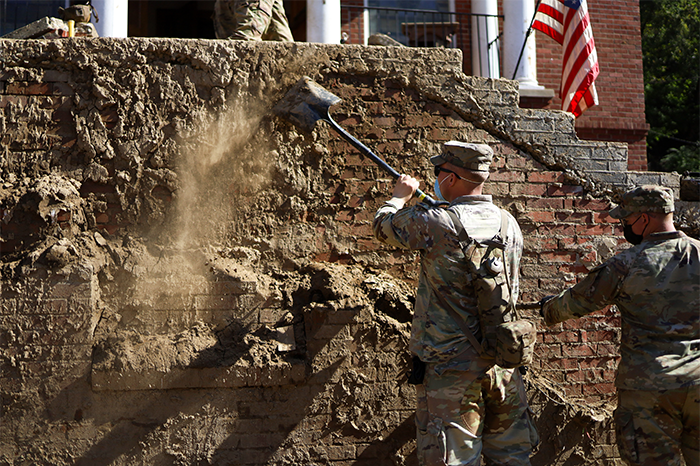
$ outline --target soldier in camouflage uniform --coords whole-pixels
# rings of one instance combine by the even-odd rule
[[[467,267],[454,224],[444,208],[433,208],[420,204],[404,208],[418,187],[418,180],[402,174],[395,187],[392,198],[377,211],[373,225],[376,238],[390,246],[421,251],[421,265],[409,349],[426,364],[423,383],[416,385],[417,401],[417,451],[420,465],[479,465],[482,453],[489,465],[527,466],[532,449],[539,441],[531,418],[521,374],[518,370],[500,368],[482,357],[472,345],[456,320],[458,315],[479,339],[481,335],[474,287],[469,281]],[[442,154],[431,158],[436,174],[435,188],[437,196],[450,202],[449,208],[456,213],[470,237],[479,240],[491,239],[499,232],[502,212],[482,190],[494,154],[488,145],[451,141],[446,143]],[[513,293],[517,299],[519,270],[523,241],[520,229],[514,218],[508,214],[509,220],[505,243]]]
[[[660,186],[641,186],[624,194],[619,205],[609,212],[612,217],[621,220],[625,237],[633,246],[595,268],[579,283],[543,304],[542,313],[548,325],[583,316],[614,303],[620,311],[622,319],[621,355],[616,382],[618,390],[618,407],[615,413],[617,440],[621,456],[629,465],[668,466],[682,465],[681,456],[688,466],[700,464],[700,434],[698,418],[700,413],[700,243],[675,230],[673,223],[674,202],[671,190]]]
[[[217,38],[222,39],[257,41],[265,40],[278,41],[294,41],[284,9],[282,0],[216,0],[215,4],[214,21],[215,30]]]

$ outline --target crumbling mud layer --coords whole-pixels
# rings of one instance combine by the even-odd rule
[[[2,299],[0,330],[1,397],[0,464],[105,465],[265,465],[416,465],[413,417],[414,391],[406,382],[407,348],[419,256],[379,245],[371,235],[371,216],[390,192],[394,181],[322,123],[307,134],[270,110],[305,75],[343,99],[331,109],[336,120],[400,171],[413,174],[431,186],[429,159],[450,138],[491,143],[498,157],[488,188],[498,204],[515,214],[526,236],[521,299],[532,301],[572,283],[576,276],[618,251],[624,242],[605,211],[622,188],[643,182],[662,183],[680,191],[677,175],[627,172],[625,145],[578,140],[570,114],[519,109],[517,83],[464,76],[457,50],[151,39],[0,40],[0,291]],[[528,373],[529,392],[543,441],[532,462],[537,465],[619,464],[610,426],[620,322],[614,308],[568,325],[542,330],[537,360]],[[682,202],[680,219],[686,229],[697,229],[696,205]]]

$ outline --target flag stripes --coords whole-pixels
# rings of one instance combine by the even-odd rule
[[[562,109],[571,112],[578,118],[586,109],[599,104],[594,82],[599,73],[599,67],[596,49],[587,8],[586,0],[541,0],[532,27],[551,37],[563,46],[560,94],[562,101]]]

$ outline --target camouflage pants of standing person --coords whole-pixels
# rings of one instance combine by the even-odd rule
[[[682,466],[682,456],[687,466],[700,465],[700,385],[689,388],[659,391],[618,390],[618,406],[615,412],[615,421],[618,447],[622,458],[630,465],[661,466]]]
[[[509,370],[494,366],[486,371],[468,371],[448,370],[438,376],[433,365],[428,363],[423,384],[416,386],[417,394],[416,422],[417,426],[417,452],[420,466],[441,466],[446,465],[479,466],[482,453],[488,465],[530,466],[529,456],[539,440],[528,404],[522,377],[518,370]]]
[[[282,0],[215,0],[214,25],[217,38],[254,41],[268,40],[277,41],[294,41],[284,9]]]

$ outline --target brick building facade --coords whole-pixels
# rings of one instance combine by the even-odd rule
[[[576,130],[579,137],[590,140],[625,142],[628,146],[628,170],[647,170],[646,153],[646,135],[649,128],[645,118],[639,2],[635,0],[588,0],[588,7],[601,71],[596,83],[600,104],[586,111],[576,122]],[[561,109],[561,101],[559,95],[562,47],[549,37],[538,31],[533,31],[536,37],[537,49],[537,77],[539,85],[554,92],[554,98],[548,98],[521,96],[521,106],[531,108]],[[454,44],[463,51],[463,66],[465,74],[473,74],[471,57],[472,43],[470,17],[472,10],[471,0],[454,0],[455,12],[459,13],[457,20],[463,22]],[[358,9],[352,9],[343,17],[344,29],[349,35],[349,43],[366,43],[367,38],[360,33],[364,30],[363,17],[357,14]],[[345,8],[363,6],[361,1],[344,0],[342,4]],[[502,16],[499,20],[499,34],[503,35],[504,23]],[[503,16],[503,0],[499,0],[498,13]],[[502,46],[500,56],[504,56]]]
[[[600,105],[588,110],[576,123],[577,133],[582,139],[623,142],[629,146],[628,170],[646,170],[646,136],[648,128],[645,117],[639,4],[638,0],[587,0],[601,71],[596,83]],[[129,36],[137,36],[214,38],[211,17],[213,13],[213,1],[198,2],[194,5],[186,2],[154,2],[145,0],[129,2]],[[539,84],[554,93],[553,99],[521,95],[521,107],[559,109],[562,101],[558,98],[561,68],[561,46],[550,38],[536,30],[537,52],[537,75]],[[375,32],[365,22],[368,17],[363,14],[364,0],[341,0],[342,31],[347,34],[347,44],[366,44],[369,33]],[[458,15],[450,20],[461,24],[453,45],[463,50],[463,67],[466,74],[475,74],[471,68],[471,0],[452,0],[449,8]],[[306,0],[288,0],[284,2],[296,41],[306,41]],[[504,0],[498,0],[499,33],[502,39],[504,27]],[[397,2],[368,2],[374,7],[397,7]],[[430,21],[431,16],[425,15],[421,21]],[[504,52],[501,44],[499,56],[503,58]],[[444,21],[446,16],[438,16],[437,21]]]

